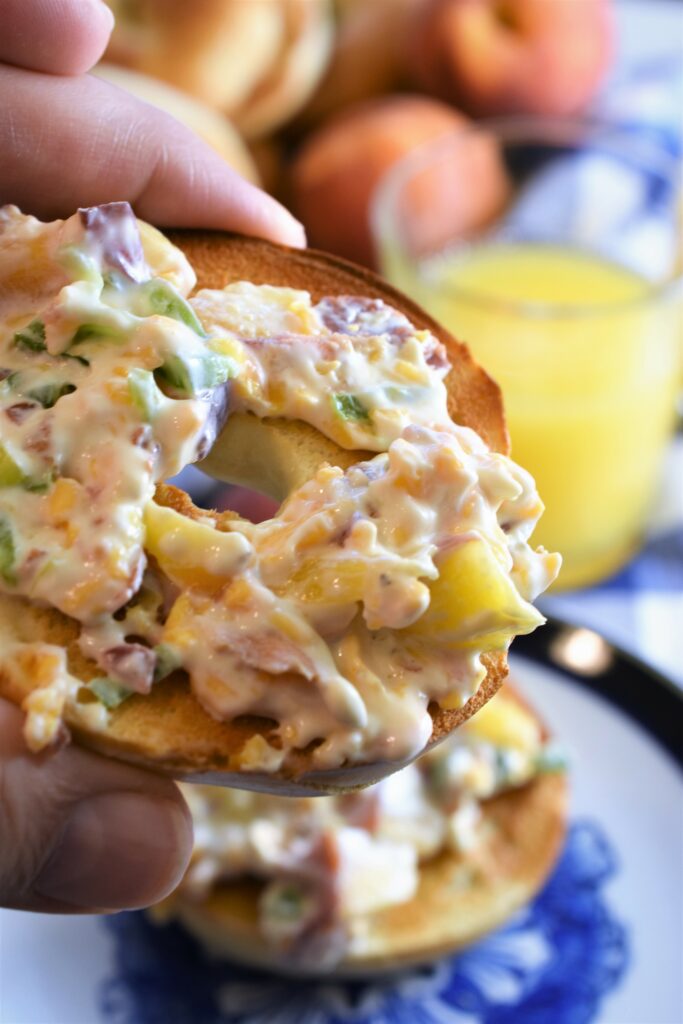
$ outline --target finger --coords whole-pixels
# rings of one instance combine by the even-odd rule
[[[2,0],[2,31],[0,35],[0,61],[22,67],[62,75],[77,75],[88,71],[102,56],[114,23],[112,12],[102,0]]]
[[[66,912],[106,911],[145,906],[164,897],[177,885],[189,861],[192,839],[191,819],[177,787],[169,780],[72,747],[39,756],[27,752],[22,736],[23,715],[6,701],[0,701],[0,905],[31,910]]]
[[[237,231],[296,246],[305,244],[303,228],[280,204],[241,178],[210,147],[168,115],[91,76],[56,79],[8,67],[0,68],[0,139],[6,140],[0,165],[0,202],[11,202],[36,215],[49,218],[69,215],[76,207],[126,199],[133,203],[138,215],[159,225],[204,227]]]

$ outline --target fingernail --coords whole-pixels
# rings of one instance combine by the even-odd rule
[[[109,32],[113,29],[115,22],[114,12],[105,0],[94,0],[94,7],[98,10],[101,15],[104,15],[105,20],[108,24]]]
[[[80,908],[107,910],[133,909],[148,905],[164,897],[177,885],[186,867],[191,848],[191,824],[181,805],[165,798],[151,798],[140,794],[116,792],[92,797],[76,805],[67,823],[57,846],[42,870],[33,888],[38,895]]]
[[[305,248],[307,244],[307,238],[304,226],[301,222],[292,216],[291,219],[291,226],[290,230],[291,234],[291,238],[288,244],[296,248]]]

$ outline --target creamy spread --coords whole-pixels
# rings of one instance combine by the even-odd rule
[[[260,417],[282,417],[307,421],[344,448],[384,452],[409,424],[451,425],[444,381],[449,366],[443,346],[429,332],[414,329],[407,318],[380,300],[351,297],[329,297],[312,306],[308,292],[238,282],[222,290],[202,290],[190,301],[218,349],[239,361],[240,367],[232,395],[234,411],[249,411]]]
[[[0,364],[0,541],[2,545],[1,587],[7,590],[50,605],[83,622],[117,611],[138,591],[145,563],[143,513],[157,483],[196,458],[213,416],[206,389],[228,379],[234,369],[231,360],[209,351],[200,326],[181,294],[165,277],[154,277],[145,258],[134,217],[126,204],[114,204],[105,210],[82,211],[56,227],[24,217],[14,208],[5,208],[0,223],[0,317],[2,328]],[[186,290],[195,280],[188,264],[178,252],[173,274]]]
[[[514,635],[530,631],[543,620],[530,603],[556,576],[560,559],[528,544],[542,506],[529,475],[449,417],[444,379],[449,367],[442,344],[380,300],[341,295],[316,302],[304,291],[239,282],[189,298],[195,277],[184,256],[156,231],[136,221],[126,203],[82,210],[66,221],[43,224],[9,206],[0,215],[0,592],[59,609],[79,623],[78,646],[101,674],[77,685],[66,661],[50,708],[95,719],[93,699],[103,714],[136,693],[143,695],[174,671],[184,671],[202,707],[220,720],[253,713],[275,721],[272,733],[237,752],[232,768],[275,771],[291,749],[314,744],[313,760],[320,769],[371,759],[404,760],[422,751],[431,734],[430,701],[457,708],[472,695],[485,674],[481,654],[505,649]],[[259,525],[205,515],[194,521],[154,501],[155,485],[206,452],[232,411],[306,421],[343,447],[378,454],[345,470],[325,465],[287,499],[275,517]],[[58,735],[34,711],[41,699],[33,695],[25,701],[29,741],[36,749]],[[1,651],[0,667],[31,678],[21,667],[26,642]]]
[[[492,825],[484,822],[485,800],[512,788],[522,786],[543,771],[562,769],[564,762],[555,745],[544,740],[536,718],[503,691],[446,741],[411,765],[368,789],[340,797],[289,799],[201,786],[182,787],[193,816],[195,839],[192,861],[176,898],[200,903],[220,884],[250,877],[261,881],[258,921],[261,936],[281,957],[309,966],[330,966],[348,953],[361,952],[368,915],[411,900],[417,893],[421,866],[439,854],[450,851],[476,871],[480,847]]]

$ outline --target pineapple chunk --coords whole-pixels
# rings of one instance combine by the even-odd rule
[[[509,696],[503,690],[497,694],[480,709],[463,727],[472,739],[490,744],[496,748],[513,749],[532,756],[539,751],[542,741],[540,725],[529,711]]]
[[[485,651],[503,648],[516,635],[529,633],[546,620],[533,606],[522,598],[489,545],[479,537],[460,543],[437,563],[439,578],[429,584],[431,597],[428,609],[415,623],[406,628],[405,632],[423,639],[429,638],[452,647],[475,647]]]
[[[287,595],[307,603],[322,604],[344,604],[360,601],[363,597],[368,574],[368,563],[358,558],[324,559],[308,559],[295,571],[284,590]]]
[[[7,487],[20,484],[25,480],[25,476],[20,467],[3,443],[0,443],[0,487]]]
[[[251,553],[251,545],[240,533],[222,532],[207,524],[190,519],[170,508],[162,507],[152,501],[147,504],[144,517],[146,531],[145,550],[154,556],[162,569],[172,580],[180,585],[212,590],[221,589],[234,573],[245,567]]]
[[[65,477],[57,479],[47,498],[47,515],[54,524],[67,523],[79,503],[82,493],[82,486],[75,480]]]

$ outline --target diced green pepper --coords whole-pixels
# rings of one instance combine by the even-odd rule
[[[150,310],[154,314],[170,317],[185,324],[201,337],[205,337],[206,333],[191,305],[175,290],[171,284],[163,279],[157,278],[145,283],[141,287],[141,292]]]
[[[110,710],[117,707],[132,695],[133,691],[121,685],[108,677],[98,677],[93,679],[87,684],[87,688]]]
[[[110,341],[120,341],[124,339],[125,335],[122,331],[109,325],[85,323],[79,326],[74,334],[70,344],[72,346],[80,344],[89,341],[101,340]]]
[[[52,408],[60,398],[68,394],[73,393],[76,389],[75,385],[67,382],[51,382],[30,390],[26,392],[27,397],[37,402],[47,409]]]
[[[16,557],[16,551],[14,543],[13,534],[10,526],[6,519],[0,519],[0,576],[7,583],[12,585],[16,583],[15,567]]]
[[[181,357],[173,355],[168,357],[163,365],[156,370],[156,375],[164,383],[176,390],[188,395],[193,393],[193,384],[191,371],[189,366]]]
[[[82,365],[87,367],[91,366],[89,360],[84,357],[79,355],[74,355],[66,352],[62,353],[62,357],[68,359],[76,361]]]
[[[46,352],[45,334],[45,326],[43,322],[39,320],[34,320],[24,328],[14,334],[14,345],[19,348],[25,351],[35,353],[42,353]],[[68,353],[62,353],[62,357],[78,361],[81,365],[90,366],[89,361],[83,357],[78,355],[72,355]]]
[[[158,411],[162,395],[156,383],[152,372],[135,366],[129,373],[127,382],[130,397],[146,422],[151,422]]]
[[[54,482],[55,477],[54,473],[50,472],[40,477],[26,477],[23,481],[22,485],[25,490],[34,493],[45,493]]]
[[[155,683],[160,681],[182,666],[182,659],[180,653],[173,647],[163,643],[154,647],[154,651],[156,655],[156,661],[153,679]]]
[[[43,322],[39,320],[35,320],[14,334],[14,345],[28,352],[46,352],[45,333],[45,326]]]
[[[185,396],[190,397],[204,390],[210,389],[223,383],[235,375],[235,365],[232,358],[213,353],[207,352],[197,356],[193,356],[185,359],[176,354],[168,356],[164,363],[156,372],[157,378]]]
[[[24,481],[24,473],[4,446],[0,441],[0,487],[7,487],[19,485]]]
[[[369,421],[370,417],[369,411],[357,396],[347,393],[337,393],[332,396],[333,404],[337,412],[343,419],[355,421]]]

